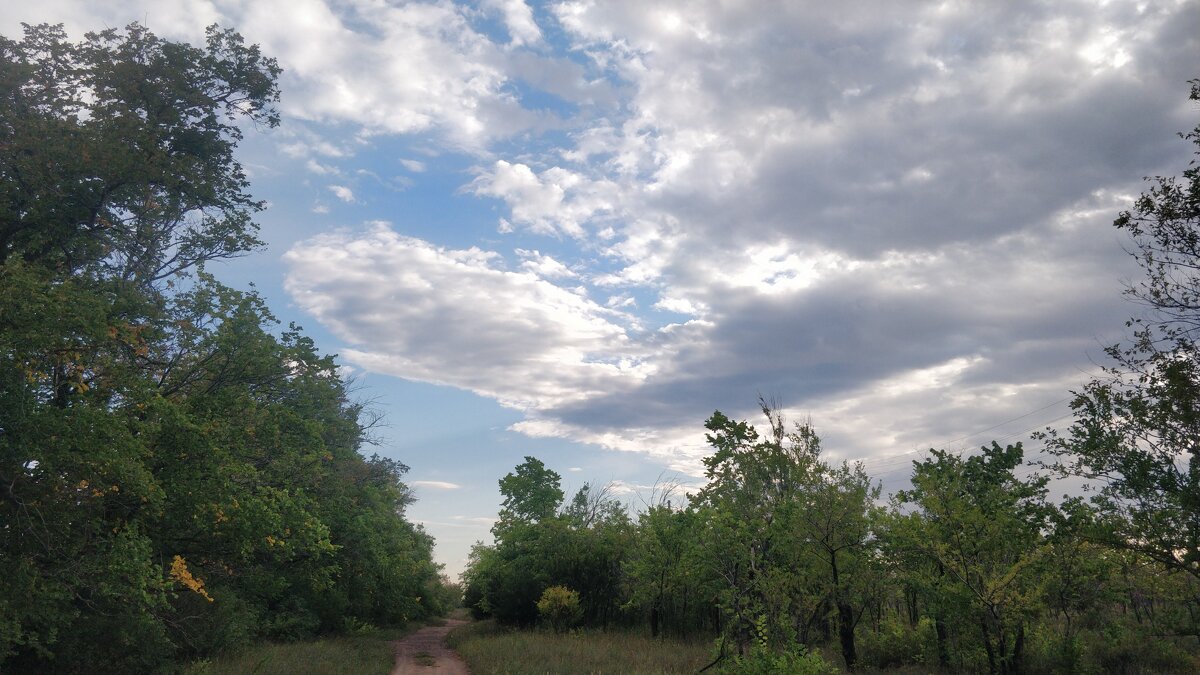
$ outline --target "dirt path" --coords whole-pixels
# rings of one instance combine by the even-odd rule
[[[469,622],[461,620],[449,619],[445,626],[433,626],[424,628],[404,638],[393,643],[396,661],[391,675],[430,675],[434,674],[457,675],[470,675],[465,661],[445,645],[446,634],[455,627]]]

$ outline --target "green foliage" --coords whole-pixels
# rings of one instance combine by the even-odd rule
[[[335,364],[294,326],[281,330],[259,296],[226,288],[199,269],[203,262],[241,254],[257,245],[250,215],[259,208],[233,155],[243,121],[274,126],[277,66],[231,32],[210,28],[205,49],[163,41],[137,24],[68,43],[60,27],[30,27],[23,42],[0,39],[0,175],[0,454],[0,667],[7,672],[67,672],[83,662],[108,673],[169,671],[173,660],[231,649],[261,637],[293,638],[341,628],[349,620],[383,625],[425,616],[431,610],[422,600],[438,579],[429,536],[402,517],[411,495],[402,483],[403,464],[359,455],[364,429]]]
[[[709,482],[690,503],[703,527],[702,558],[711,573],[724,581],[718,602],[730,619],[726,629],[742,654],[753,641],[786,652],[797,641],[807,643],[812,629],[828,631],[826,617],[829,608],[836,612],[836,631],[844,660],[851,669],[856,661],[855,628],[861,614],[862,590],[872,575],[871,530],[879,489],[860,466],[832,466],[820,460],[820,440],[810,425],[797,425],[789,432],[778,414],[760,400],[771,427],[770,437],[762,438],[751,424],[731,420],[718,411],[707,421],[708,439],[715,452],[704,461]]]
[[[537,603],[538,615],[557,632],[563,632],[574,626],[582,617],[582,609],[580,605],[578,593],[564,586],[551,586],[544,591]]]
[[[728,663],[722,664],[719,672],[728,675],[779,675],[785,673],[792,675],[832,675],[842,671],[828,662],[818,653],[807,650],[803,645],[796,645],[785,651],[772,651],[762,647],[755,647],[746,654],[732,657]]]
[[[469,567],[464,574],[464,602],[476,618],[493,617],[505,624],[528,626],[538,621],[537,603],[544,590],[555,585],[567,586],[578,591],[583,623],[602,626],[617,618],[626,596],[621,569],[629,552],[632,526],[623,508],[602,489],[595,492],[586,484],[561,514],[554,513],[563,500],[558,474],[547,469],[537,458],[527,457],[524,463],[500,481],[502,494],[506,497],[501,517],[493,531],[497,540],[494,546],[476,545],[472,551]]]
[[[990,670],[1006,672],[1020,667],[1026,625],[1036,614],[1040,601],[1037,579],[1048,550],[1042,535],[1051,511],[1045,500],[1047,478],[1035,476],[1023,481],[1014,475],[1024,453],[1020,444],[1002,447],[995,443],[981,449],[981,454],[963,458],[944,451],[930,450],[930,458],[914,463],[913,488],[897,494],[897,504],[917,506],[903,527],[896,527],[892,534],[893,545],[929,562],[916,568],[920,584],[930,592],[936,620],[948,625],[961,616],[973,630],[981,630]]]
[[[511,675],[573,675],[579,673],[594,675],[637,675],[694,674],[709,662],[707,641],[657,640],[641,635],[620,630],[608,631],[578,630],[567,633],[503,629],[489,620],[455,628],[449,635],[448,643],[464,658],[473,673],[491,673]]]
[[[1162,563],[1200,577],[1200,349],[1196,337],[1200,307],[1200,167],[1194,160],[1180,177],[1156,177],[1130,210],[1121,214],[1113,225],[1127,232],[1135,244],[1131,253],[1146,277],[1128,288],[1127,293],[1149,308],[1145,315],[1126,322],[1134,330],[1130,344],[1112,346],[1106,350],[1112,361],[1104,376],[1087,384],[1071,403],[1077,418],[1064,435],[1048,432],[1048,448],[1062,458],[1058,470],[1098,481],[1102,488],[1093,503],[1107,516],[1107,527],[1094,533],[1108,545],[1133,548]],[[1200,128],[1180,136],[1195,145],[1200,155]],[[1191,100],[1200,102],[1200,80],[1191,80]]]
[[[910,624],[898,616],[891,616],[886,618],[876,630],[865,631],[859,640],[859,657],[863,666],[882,669],[937,663],[936,629],[933,620],[928,617],[922,617],[915,626]]]
[[[500,492],[504,499],[497,528],[509,527],[516,524],[533,523],[553,517],[565,496],[560,486],[561,478],[559,474],[546,468],[541,461],[533,457],[526,456],[524,462],[500,480]]]
[[[492,631],[461,640],[464,655],[483,672],[571,672],[587,661],[589,672],[659,672],[592,658],[591,645],[616,640],[615,653],[633,639],[586,632],[595,627],[633,624],[660,640],[665,633],[718,640],[726,654],[716,667],[736,672],[830,672],[831,665],[819,655],[837,653],[857,667],[948,672],[1188,672],[1194,670],[1195,618],[1200,615],[1200,579],[1134,551],[1105,547],[1097,534],[1112,526],[1108,514],[1080,498],[1047,502],[1047,477],[1025,470],[1022,446],[991,444],[970,455],[934,450],[913,466],[912,488],[897,494],[888,510],[877,507],[878,489],[860,467],[822,462],[820,440],[807,424],[788,430],[768,407],[768,434],[716,412],[708,422],[713,453],[706,460],[710,481],[679,509],[666,490],[632,522],[617,504],[585,485],[559,513],[498,528],[495,545],[476,545],[464,578],[464,602],[479,617],[493,617],[506,626],[531,626],[538,617],[538,599],[576,589],[582,616],[580,638]],[[621,603],[610,624],[602,610],[614,597]]]

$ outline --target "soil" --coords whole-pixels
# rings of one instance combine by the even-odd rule
[[[391,675],[431,675],[435,674],[454,675],[469,675],[469,670],[462,658],[445,645],[445,638],[451,629],[469,622],[461,620],[449,619],[444,626],[432,626],[423,628],[408,636],[393,643],[396,662]]]

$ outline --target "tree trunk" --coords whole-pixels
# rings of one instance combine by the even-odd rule
[[[950,665],[949,659],[948,646],[947,644],[948,640],[947,630],[944,622],[940,618],[935,618],[935,628],[939,666],[944,669],[948,669]]]
[[[995,654],[991,635],[985,619],[980,619],[980,626],[989,664],[989,673],[993,675],[997,673],[996,655]]]
[[[853,670],[857,659],[854,640],[854,626],[855,622],[852,608],[844,598],[841,591],[836,551],[832,551],[830,557],[833,586],[833,591],[838,612],[838,632],[840,645],[847,670]]]
[[[1025,637],[1024,624],[1018,625],[1018,627],[1011,659],[1010,672],[1014,674],[1019,674],[1022,669],[1023,652]]]
[[[839,637],[842,654],[845,661],[847,670],[853,670],[857,659],[854,638],[854,617],[853,610],[847,602],[839,600],[837,604],[838,611]]]

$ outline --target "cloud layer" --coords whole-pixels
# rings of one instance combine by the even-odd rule
[[[746,416],[759,392],[774,397],[827,433],[830,448],[846,456],[879,456],[948,441],[1014,418],[1032,426],[1062,416],[1067,390],[1089,377],[1101,346],[1119,338],[1123,317],[1137,310],[1120,300],[1121,280],[1135,274],[1110,223],[1141,189],[1141,176],[1177,173],[1190,158],[1174,132],[1194,126],[1196,110],[1186,103],[1186,80],[1196,77],[1200,4],[1187,2],[880,2],[818,7],[805,3],[574,1],[535,6],[516,0],[476,3],[289,0],[156,3],[121,10],[48,0],[41,13],[66,20],[73,32],[143,16],[161,33],[195,40],[203,24],[223,20],[281,60],[287,130],[279,136],[280,149],[320,183],[315,213],[382,204],[371,189],[403,190],[434,177],[457,185],[453,200],[496,207],[488,239],[417,238],[402,224],[371,223],[306,239],[286,253],[287,287],[295,302],[345,342],[338,350],[355,368],[471,390],[524,413],[517,431],[649,453],[693,472],[704,442],[699,423],[715,408]],[[355,164],[359,153],[396,137],[423,151],[393,158],[408,175],[390,177]],[[433,157],[456,156],[472,170],[446,177]],[[360,220],[400,219],[374,211]]]
[[[1089,356],[1120,333],[1120,277],[1132,273],[1109,223],[1139,189],[1140,176],[1179,170],[1187,156],[1172,132],[1192,125],[1183,100],[1198,40],[1182,26],[1200,24],[1200,9],[1190,3],[918,4],[877,3],[826,11],[805,5],[668,4],[571,2],[553,4],[540,27],[514,3],[504,3],[510,49],[536,44],[548,28],[566,36],[559,49],[588,56],[579,68],[602,77],[620,104],[594,103],[547,150],[482,160],[468,192],[505,205],[498,231],[570,245],[553,259],[515,246],[452,251],[384,229],[312,239],[290,252],[290,287],[298,302],[354,346],[343,353],[362,368],[469,389],[526,412],[519,431],[657,453],[692,471],[702,443],[698,423],[715,408],[746,412],[759,391],[777,397],[799,413],[811,413],[848,455],[889,453],[943,440],[1060,400],[1090,372]]]

